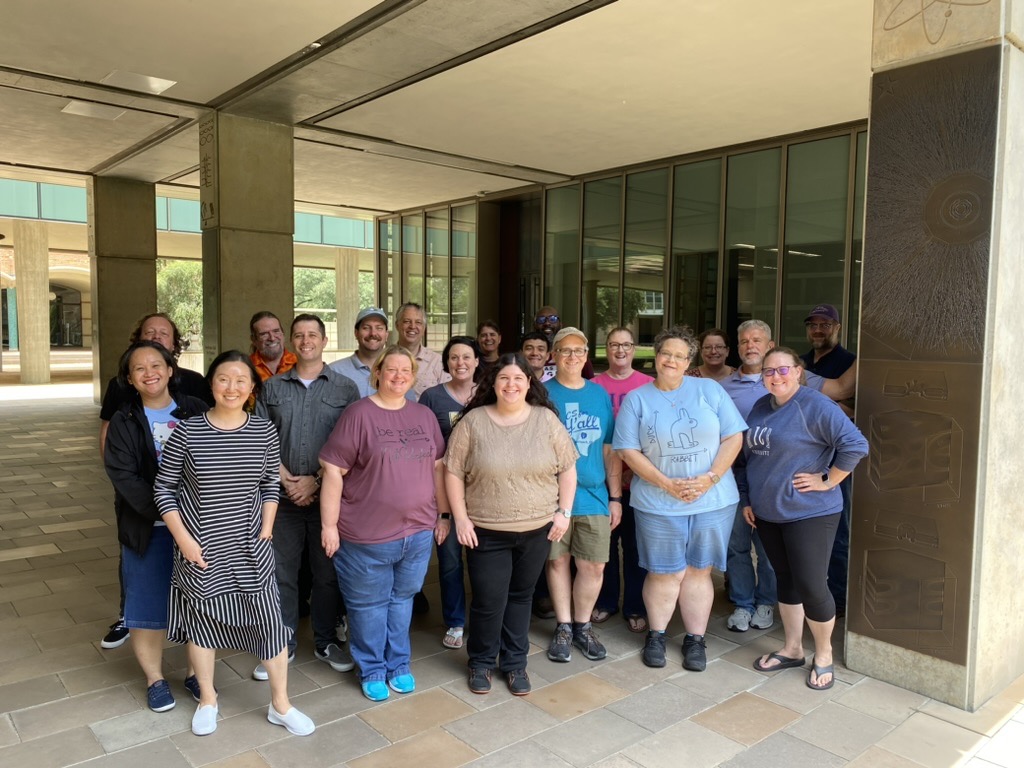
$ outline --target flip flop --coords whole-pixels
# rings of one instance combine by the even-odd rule
[[[761,656],[754,660],[753,665],[754,669],[761,672],[773,672],[789,668],[802,667],[806,663],[804,658],[796,658],[786,657],[777,652],[768,655],[767,660],[769,661],[774,660],[779,661],[779,664],[772,666],[763,666],[761,662]]]
[[[450,627],[442,640],[443,647],[450,649],[459,649],[463,647],[463,639],[464,631],[462,627]]]
[[[625,617],[630,631],[636,633],[646,633],[648,630],[648,625],[646,617],[636,614],[632,614]]]
[[[617,610],[611,610],[611,611],[603,609],[595,608],[592,613],[592,623],[605,623],[613,614],[617,613]]]
[[[807,687],[819,691],[824,691],[833,687],[835,681],[834,666],[833,664],[822,667],[817,666],[816,660],[812,660],[812,669],[808,674],[806,682]],[[828,674],[832,676],[829,682],[823,685],[817,685],[812,682],[812,674],[817,681],[822,676]]]

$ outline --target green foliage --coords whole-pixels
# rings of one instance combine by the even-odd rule
[[[336,274],[334,270],[313,268],[304,268],[298,267],[293,270],[294,304],[296,311],[310,311],[316,313],[325,321],[334,321],[336,313]]]
[[[202,335],[203,322],[202,262],[194,260],[172,259],[158,259],[156,264],[157,274],[157,310],[170,316],[185,337]]]
[[[596,293],[595,319],[597,328],[606,330],[619,325],[628,325],[634,321],[640,312],[644,310],[646,305],[643,291],[632,289],[625,289],[623,297],[623,315],[620,322],[618,314],[618,289],[608,287],[598,287]]]

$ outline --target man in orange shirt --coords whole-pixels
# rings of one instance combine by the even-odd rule
[[[292,369],[297,363],[297,357],[285,348],[283,330],[279,320],[271,311],[260,311],[253,315],[250,321],[251,341],[252,346],[250,358],[263,382],[272,376],[284,373]]]

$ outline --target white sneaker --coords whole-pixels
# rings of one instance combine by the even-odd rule
[[[193,733],[198,736],[202,736],[212,734],[217,728],[218,707],[215,705],[200,705],[197,709],[193,717],[191,727]]]
[[[750,611],[744,608],[737,607],[727,621],[727,628],[732,631],[741,632],[746,632],[750,629],[752,615]]]
[[[267,720],[273,724],[284,726],[291,734],[299,736],[306,736],[311,734],[315,731],[315,726],[312,720],[294,707],[290,708],[287,713],[283,715],[277,712],[272,703],[268,709]]]
[[[771,628],[774,623],[774,610],[772,606],[768,605],[758,605],[753,615],[748,624],[755,629],[764,630]]]
[[[251,676],[254,680],[261,681],[266,681],[270,678],[263,662],[260,662],[254,669]],[[295,658],[294,652],[288,656],[288,663],[291,664]]]

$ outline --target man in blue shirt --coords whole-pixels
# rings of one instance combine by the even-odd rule
[[[561,511],[571,518],[570,526],[561,540],[552,543],[547,568],[547,578],[557,624],[548,652],[549,660],[560,662],[569,662],[573,644],[589,659],[596,660],[606,657],[606,650],[593,632],[591,618],[603,581],[604,568],[609,556],[611,530],[621,520],[622,462],[611,447],[614,423],[611,398],[603,388],[583,378],[584,365],[587,360],[588,342],[582,331],[569,327],[558,331],[552,339],[557,375],[545,385],[579,453],[576,464],[577,486],[572,510]],[[575,558],[577,573],[573,581],[570,569],[570,557]]]
[[[357,386],[360,397],[367,397],[376,391],[370,384],[370,369],[388,339],[388,318],[384,310],[377,307],[366,307],[359,312],[355,321],[355,336],[357,343],[357,350],[349,357],[338,360],[330,365],[333,370],[351,379]]]

